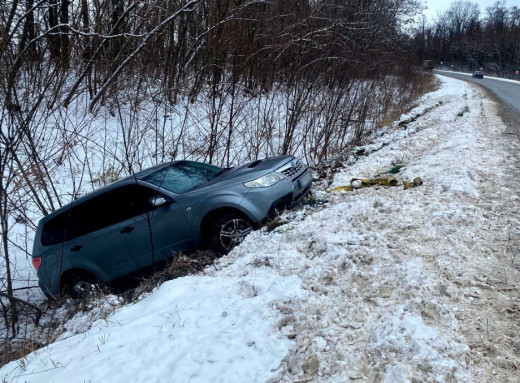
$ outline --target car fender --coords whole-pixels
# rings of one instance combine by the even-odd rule
[[[67,263],[67,265],[63,265],[62,268],[52,268],[49,278],[41,279],[39,281],[39,285],[42,290],[47,297],[50,298],[54,297],[60,294],[60,286],[63,275],[72,270],[76,270],[80,269],[90,273],[103,282],[107,282],[110,280],[107,274],[97,267],[88,263],[79,262],[73,264]]]
[[[198,204],[192,205],[182,206],[185,216],[191,225],[195,227],[199,227],[201,222],[207,215],[213,211],[222,209],[223,208],[229,208],[239,210],[252,220],[256,218],[250,215],[241,205],[245,195],[231,192],[224,192],[211,196],[205,196],[204,200],[197,203]]]
[[[84,270],[84,271],[88,272],[93,275],[98,279],[103,282],[108,282],[112,279],[106,271],[104,271],[93,263],[88,261],[88,259],[76,259],[75,262],[68,264],[67,267],[63,267],[61,271],[60,280],[64,274],[71,270],[78,269]]]

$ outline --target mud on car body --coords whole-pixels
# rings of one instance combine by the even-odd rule
[[[270,214],[291,207],[310,192],[312,181],[311,172],[302,162],[293,156],[279,156],[255,161],[239,167],[223,168],[204,163],[191,161],[175,161],[150,168],[80,198],[41,219],[36,232],[33,248],[32,260],[37,272],[41,289],[49,298],[64,292],[79,295],[94,282],[108,282],[171,257],[177,252],[209,246],[222,253],[226,253],[239,243]]]

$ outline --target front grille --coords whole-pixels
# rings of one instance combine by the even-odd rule
[[[303,163],[299,160],[297,160],[295,165],[283,170],[282,173],[283,174],[287,177],[293,179],[293,177],[297,176],[302,171],[304,167]]]

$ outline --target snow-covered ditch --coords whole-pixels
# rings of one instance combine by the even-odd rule
[[[0,369],[0,377],[8,382],[444,382],[519,382],[520,361],[520,299],[519,292],[520,256],[518,138],[503,135],[504,128],[492,102],[477,87],[451,78],[442,78],[442,88],[422,98],[420,104],[400,120],[415,121],[387,128],[364,147],[365,156],[347,161],[330,178],[315,185],[316,198],[329,201],[319,209],[304,208],[291,214],[291,221],[268,234],[265,230],[252,233],[240,246],[202,274],[169,281],[135,304],[124,306],[83,332],[78,331],[85,318],[79,315],[72,319],[65,332],[56,342]],[[339,193],[328,193],[324,190],[349,184],[351,178],[382,174],[397,164],[404,164],[397,179],[421,177],[425,184],[413,189],[374,187]]]

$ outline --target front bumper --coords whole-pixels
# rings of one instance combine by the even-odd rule
[[[309,169],[304,169],[306,170],[297,177],[297,178],[292,181],[294,189],[293,192],[293,199],[292,204],[296,203],[306,196],[310,192],[312,184],[312,174]]]
[[[292,179],[287,178],[268,188],[253,188],[248,191],[241,205],[248,213],[253,222],[257,223],[262,221],[270,215],[278,215],[284,210],[292,207],[310,192],[312,184],[312,173],[306,168],[305,168],[297,174],[293,175]]]

